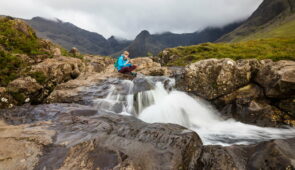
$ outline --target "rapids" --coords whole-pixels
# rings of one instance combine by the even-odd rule
[[[107,92],[106,97],[93,100],[93,105],[100,111],[125,115],[134,116],[148,123],[174,123],[185,127],[198,133],[205,145],[221,145],[226,146],[236,144],[243,144],[245,145],[273,139],[279,139],[295,137],[295,128],[289,128],[284,129],[274,128],[265,128],[252,125],[246,124],[230,119],[224,120],[219,113],[209,103],[195,96],[192,96],[184,92],[178,91],[173,89],[175,82],[173,79],[158,77],[143,77],[144,82],[136,85],[133,81],[127,80],[123,80],[115,84],[111,84],[106,88]],[[148,88],[140,89],[138,91],[138,86],[144,85],[149,84]]]

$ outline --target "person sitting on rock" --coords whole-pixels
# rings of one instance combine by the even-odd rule
[[[119,72],[124,74],[127,73],[125,74],[130,74],[134,76],[136,76],[136,73],[132,72],[132,71],[136,69],[136,66],[131,63],[129,59],[129,53],[128,51],[124,51],[123,53],[118,59],[115,64],[115,66],[118,71]]]

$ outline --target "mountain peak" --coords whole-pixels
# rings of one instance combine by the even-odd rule
[[[149,32],[150,31],[144,30],[140,32],[140,35],[139,33],[137,37],[147,37],[151,35]]]
[[[48,21],[52,22],[63,23],[63,21],[57,18],[53,18],[51,19],[38,16],[36,17],[34,17],[30,20],[38,22],[39,21],[44,21],[48,22]]]

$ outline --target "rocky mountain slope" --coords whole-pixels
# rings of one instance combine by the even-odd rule
[[[213,42],[219,38],[223,35],[229,32],[230,32],[236,28],[241,24],[241,22],[237,22],[237,23],[230,24],[222,28],[208,28],[203,30],[203,31],[191,33],[178,34],[167,32],[169,33],[157,34],[151,34],[147,31],[146,30],[141,32],[130,45],[126,48],[124,50],[130,51],[131,55],[135,57],[138,56],[156,55],[157,54],[162,50],[170,47],[185,46],[198,44],[206,42]],[[115,53],[118,54],[120,53]]]
[[[295,14],[294,16],[295,8],[295,0],[264,0],[257,10],[252,14],[252,16],[239,27],[232,32],[228,34],[221,37],[217,42],[225,42],[240,41],[252,39],[267,38],[295,37]]]
[[[134,41],[122,40],[117,40],[113,36],[108,39],[106,39],[99,34],[87,31],[80,28],[70,23],[66,23],[59,20],[54,21],[46,19],[40,17],[36,17],[25,21],[36,30],[38,36],[42,38],[48,39],[55,43],[59,44],[65,48],[69,50],[73,47],[78,48],[82,53],[118,56],[122,51],[127,50],[131,53],[132,57],[146,56],[149,53],[156,54],[165,48],[171,47],[191,45],[197,44],[205,42],[212,42],[216,40],[226,33],[230,32],[240,25],[241,22],[234,23],[228,25],[223,28],[208,28],[202,31],[193,33],[181,34],[167,33],[159,34],[155,34],[151,35],[148,31],[143,31],[138,35]]]
[[[25,20],[32,28],[36,30],[38,36],[45,39],[48,39],[55,43],[59,44],[65,48],[69,50],[73,47],[78,48],[82,53],[91,54],[109,55],[110,54],[118,51],[126,47],[130,44],[130,41],[121,40],[119,41],[112,37],[108,38],[110,39],[105,39],[102,35],[84,30],[70,23],[59,20],[54,21],[54,20],[45,19],[40,17],[35,17],[30,20]]]

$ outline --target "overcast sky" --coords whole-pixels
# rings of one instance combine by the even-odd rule
[[[147,30],[153,33],[159,33],[168,31],[176,33],[184,33],[197,31],[209,26],[223,26],[232,22],[244,19],[250,16],[255,9],[261,4],[262,0],[0,0],[0,14],[29,19],[35,16],[39,16],[47,18],[58,18],[64,21],[72,23],[84,29],[99,33],[107,38],[113,35],[124,38],[133,39],[137,34],[143,30]]]

